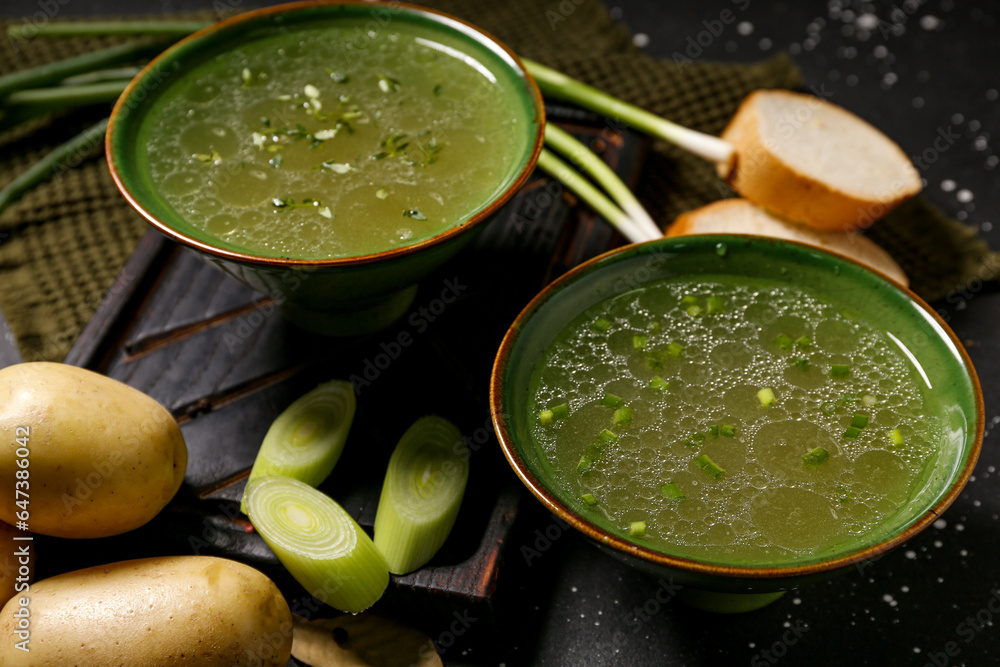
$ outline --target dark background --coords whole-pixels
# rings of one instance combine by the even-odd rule
[[[1000,481],[994,469],[1000,462],[992,429],[1000,420],[996,408],[998,395],[1000,298],[994,283],[961,288],[933,305],[964,341],[983,382],[987,430],[982,457],[970,484],[938,524],[877,561],[791,593],[763,610],[739,616],[708,615],[677,604],[655,602],[660,584],[600,554],[575,534],[565,533],[527,497],[500,584],[508,601],[500,631],[441,649],[446,663],[456,665],[798,665],[1000,665],[1000,613],[1000,580]],[[753,0],[703,0],[699,2],[648,2],[620,0],[607,3],[614,17],[629,27],[648,54],[669,59],[710,27],[719,32],[698,57],[719,60],[754,61],[787,50],[804,73],[805,88],[822,87],[834,102],[854,111],[890,134],[916,162],[926,182],[924,197],[972,227],[999,249],[1000,193],[993,187],[1000,172],[993,134],[999,129],[1000,47],[996,3],[937,0],[889,3],[840,0],[776,3]],[[139,4],[133,0],[63,0],[59,17],[154,13],[213,8],[212,0],[168,0]],[[42,7],[38,0],[2,0],[0,14],[10,17],[30,17]],[[727,9],[737,18],[720,29],[716,22]],[[540,552],[529,564],[522,554],[522,544]],[[945,151],[934,151],[935,138],[952,138]],[[0,341],[0,365],[4,365],[9,342]],[[558,11],[559,0],[546,3]]]

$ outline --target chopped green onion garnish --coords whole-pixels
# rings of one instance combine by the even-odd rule
[[[649,382],[649,386],[654,389],[661,392],[667,389],[669,385],[664,379],[658,376],[654,376],[654,378]]]
[[[381,597],[389,581],[389,570],[385,559],[365,532],[341,506],[321,492],[293,478],[276,475],[266,475],[255,478],[247,484],[245,498],[247,512],[254,527],[290,574],[313,596],[342,611],[356,613],[368,608]]]
[[[599,318],[592,324],[592,328],[598,331],[602,332],[606,332],[611,326],[611,322],[603,318]]]
[[[832,378],[839,379],[847,377],[851,371],[847,365],[835,364],[830,366],[829,376]]]
[[[861,434],[861,429],[853,426],[849,426],[851,427],[846,428],[843,434],[843,438],[856,438]]]
[[[877,399],[874,395],[866,394],[861,399],[864,404],[868,407],[873,407],[877,404]]]
[[[390,457],[374,523],[374,544],[383,555],[391,573],[403,574],[413,571],[429,561],[445,542],[456,520],[468,479],[469,453],[459,429],[441,417],[427,416],[419,419],[403,434]]]
[[[762,406],[766,408],[772,406],[775,402],[775,397],[772,387],[761,388],[757,393],[757,397]]]
[[[542,425],[545,426],[551,425],[556,419],[562,419],[569,415],[569,407],[567,403],[564,403],[548,409],[544,409],[539,412],[539,420]]]
[[[603,454],[604,448],[603,444],[591,444],[586,446],[585,451],[585,455],[596,461]]]
[[[580,498],[586,505],[590,506],[594,506],[597,504],[597,500],[593,494],[589,493],[585,493],[580,496]]]
[[[690,305],[686,310],[687,314],[692,317],[697,317],[701,315],[702,311],[701,306],[697,305]]]
[[[725,471],[714,462],[708,455],[702,454],[695,459],[695,463],[713,479],[717,479],[723,475]]]
[[[601,401],[602,405],[613,408],[617,408],[621,406],[623,402],[622,398],[616,395],[608,393],[604,396]]]
[[[668,355],[676,359],[680,357],[684,350],[684,346],[676,342],[672,342],[667,345],[666,352]]]
[[[812,342],[810,338],[804,335],[794,341],[796,346],[796,347],[803,350],[811,348]]]
[[[867,415],[860,414],[856,414],[852,416],[851,426],[859,429],[864,428],[868,424],[869,418]]]
[[[717,438],[719,434],[719,429],[718,425],[713,425],[708,428],[708,433],[711,438]]]
[[[661,485],[660,490],[661,495],[668,499],[675,500],[681,500],[685,498],[678,485],[674,482],[671,482]]]
[[[647,352],[646,359],[647,366],[653,369],[662,369],[665,365],[667,354],[664,350],[652,350]]]
[[[715,296],[709,296],[706,301],[706,310],[708,314],[712,314],[724,311],[725,302],[721,297]]]
[[[784,334],[780,334],[775,338],[774,343],[778,348],[785,350],[789,350],[793,346],[794,342],[790,337]]]
[[[827,450],[821,447],[818,447],[803,455],[802,460],[807,467],[817,467],[829,459],[829,454]]]
[[[603,429],[598,436],[599,441],[604,443],[608,443],[615,442],[618,436],[613,432],[607,429]]]
[[[657,321],[655,321],[648,327],[650,331],[654,333],[658,331],[660,327],[660,323]]]
[[[293,478],[314,487],[320,484],[331,472],[341,455],[355,414],[356,401],[352,382],[335,380],[320,385],[296,400],[275,419],[265,435],[249,476],[249,481],[263,475],[281,475]]]
[[[796,367],[802,370],[807,370],[810,364],[808,359],[804,357],[796,357],[792,359],[792,364]]]
[[[628,530],[628,534],[632,537],[641,537],[645,536],[646,532],[646,526],[645,522],[641,521],[635,521],[630,523]]]
[[[377,73],[379,89],[386,93],[397,92],[400,88],[400,83],[393,78]]]
[[[698,305],[699,300],[696,296],[690,295],[686,295],[680,300],[680,305],[685,308],[692,305]]]
[[[719,431],[722,436],[729,437],[734,437],[737,431],[737,427],[727,424],[723,424],[719,427]]]
[[[639,350],[644,349],[648,341],[648,337],[644,335],[633,335],[633,349]]]
[[[595,462],[594,459],[584,454],[579,461],[577,467],[577,472],[584,473],[590,470],[593,466]]]
[[[891,443],[895,446],[900,446],[904,444],[904,438],[902,434],[898,428],[890,431],[889,435],[889,439]]]
[[[613,424],[616,426],[625,426],[631,423],[632,417],[632,407],[622,407],[615,410],[613,418]]]

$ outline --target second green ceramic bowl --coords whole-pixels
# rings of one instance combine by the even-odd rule
[[[878,556],[905,541],[932,523],[963,489],[979,456],[984,426],[982,395],[978,379],[965,350],[937,314],[914,294],[851,260],[792,242],[745,236],[701,236],[659,240],[613,251],[577,267],[548,286],[519,315],[507,333],[495,361],[491,385],[491,406],[495,429],[507,459],[528,489],[549,509],[613,556],[658,576],[670,577],[682,590],[681,598],[713,611],[746,611],[766,604],[791,587]],[[950,436],[941,445],[936,461],[907,505],[877,529],[831,551],[777,565],[749,565],[738,562],[707,562],[649,548],[583,512],[578,499],[547,476],[542,454],[529,433],[535,415],[530,404],[530,380],[546,348],[571,321],[589,307],[608,298],[661,279],[719,274],[781,281],[850,307],[862,318],[893,334],[925,373],[929,403],[939,405]]]

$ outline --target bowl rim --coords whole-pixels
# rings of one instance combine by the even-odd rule
[[[796,241],[746,234],[713,234],[694,237],[669,237],[612,249],[574,267],[544,287],[521,311],[506,332],[495,359],[490,382],[490,410],[495,432],[505,457],[521,481],[542,504],[561,519],[600,545],[651,564],[700,575],[751,580],[794,579],[836,570],[850,565],[873,560],[925,529],[947,509],[964,489],[980,456],[984,437],[985,409],[980,381],[965,347],[937,312],[913,291],[852,258]],[[976,418],[970,452],[960,472],[953,477],[946,493],[933,505],[927,508],[904,530],[867,547],[851,550],[834,558],[806,564],[742,566],[707,562],[654,550],[629,541],[585,519],[560,499],[536,476],[518,450],[510,425],[510,414],[507,408],[507,370],[510,365],[512,351],[527,321],[548,301],[573,282],[605,265],[639,253],[653,245],[684,245],[695,241],[714,247],[718,244],[756,244],[797,246],[800,250],[827,255],[834,260],[851,264],[882,279],[890,287],[898,290],[925,312],[945,334],[958,352],[973,390]]]
[[[178,51],[223,29],[272,15],[318,7],[357,6],[376,10],[388,4],[367,0],[301,0],[252,10],[213,23],[173,43],[144,66],[129,83],[117,100],[111,112],[105,136],[105,157],[113,180],[120,193],[147,222],[170,239],[214,257],[260,267],[318,269],[359,266],[387,260],[403,258],[453,240],[487,220],[512,198],[532,173],[542,148],[546,120],[543,99],[539,88],[522,61],[507,45],[485,30],[465,20],[445,12],[404,2],[391,2],[391,9],[429,18],[447,28],[475,36],[488,48],[494,48],[510,59],[525,83],[525,92],[536,115],[532,121],[537,128],[524,165],[505,190],[499,193],[487,207],[463,222],[449,226],[432,236],[414,243],[367,254],[328,258],[271,257],[255,254],[247,250],[233,250],[220,247],[193,237],[171,226],[145,207],[138,196],[132,192],[116,162],[113,138],[120,118],[134,91],[141,90],[143,81],[159,67],[171,60]]]

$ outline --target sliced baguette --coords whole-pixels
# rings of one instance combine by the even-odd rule
[[[848,231],[867,227],[903,201],[919,192],[923,186],[919,174],[900,147],[870,124],[840,107],[813,96],[781,90],[760,90],[747,95],[721,137],[735,146],[734,158],[717,166],[719,174],[745,198],[787,219],[825,230]]]
[[[908,277],[887,252],[869,239],[857,233],[823,231],[789,222],[774,216],[744,199],[725,199],[680,215],[667,231],[666,236],[677,236],[701,234],[743,234],[765,236],[792,240],[811,245],[858,261],[903,285],[908,287]]]

